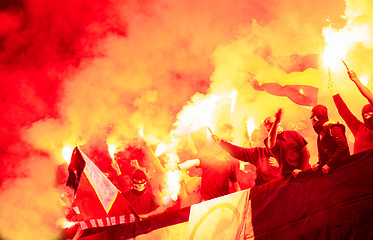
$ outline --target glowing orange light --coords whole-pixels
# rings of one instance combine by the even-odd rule
[[[73,147],[72,147],[68,145],[67,145],[63,148],[62,153],[62,155],[64,159],[67,163],[70,163],[71,159],[71,156],[73,151]]]
[[[246,122],[247,131],[250,138],[252,133],[256,128],[255,121],[255,120],[251,118],[252,119],[248,119]]]
[[[144,137],[144,130],[141,126],[139,130],[139,135],[142,137]]]
[[[335,29],[330,26],[323,29],[323,34],[326,45],[324,52],[322,56],[323,63],[325,68],[330,68],[335,69],[340,67],[340,59],[345,59],[346,55],[355,44],[361,42],[365,41],[370,36],[367,36],[367,32],[366,26],[361,25],[361,26],[346,27],[340,30]]]
[[[108,151],[112,159],[114,159],[114,155],[116,151],[116,145],[112,143],[108,145]]]
[[[217,107],[217,103],[219,102],[219,97],[214,95],[210,95],[202,99],[198,96],[194,96],[192,102],[193,104],[188,105],[183,108],[178,117],[178,123],[176,124],[184,127],[188,127],[190,131],[201,129],[199,128],[205,127],[210,125],[212,120],[213,115]]]
[[[168,195],[172,200],[176,201],[178,199],[178,195],[180,188],[180,182],[179,184],[180,178],[180,171],[174,170],[175,171],[171,171],[167,172],[166,177],[166,181],[165,192],[166,196],[165,198],[166,200]]]
[[[76,222],[72,222],[68,221],[65,219],[61,219],[57,221],[57,226],[59,226],[63,228],[69,228],[75,225],[76,224],[77,224]]]
[[[164,143],[160,143],[157,147],[157,148],[155,152],[155,156],[157,157],[161,155],[165,152],[167,147],[166,146]]]
[[[301,89],[298,91],[302,94],[304,94],[304,93],[303,89]]]

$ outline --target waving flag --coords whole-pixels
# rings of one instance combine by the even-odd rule
[[[73,207],[79,217],[81,227],[83,230],[87,228],[109,226],[135,221],[135,217],[134,212],[129,204],[119,191],[112,183],[88,157],[77,147],[73,151],[68,171],[69,169],[69,176],[67,185],[75,189],[75,197]]]
[[[254,77],[250,81],[253,88],[260,91],[265,91],[273,95],[282,97],[286,97],[296,104],[304,106],[312,106],[317,105],[318,95],[319,87],[318,89],[319,80],[320,76],[318,71],[314,69],[309,69],[303,72],[294,72],[290,74],[285,78],[280,80],[271,82],[267,82],[260,84]]]

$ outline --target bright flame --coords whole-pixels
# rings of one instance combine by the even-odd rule
[[[235,107],[237,96],[238,91],[237,90],[233,90],[230,95],[232,100],[231,101],[231,114],[233,114]]]
[[[166,180],[165,193],[166,195],[164,199],[166,200],[168,196],[169,197],[175,201],[178,199],[178,195],[180,188],[180,184],[179,182],[181,177],[180,172],[181,171],[173,170],[175,171],[171,171],[167,172],[166,176]]]
[[[247,131],[250,138],[252,133],[256,128],[255,121],[253,118],[252,118],[251,118],[247,120],[246,123]]]
[[[166,146],[164,143],[160,143],[157,147],[157,148],[155,152],[155,156],[157,157],[161,155],[165,152],[167,147]]]
[[[302,94],[304,94],[304,93],[303,89],[301,89],[298,91]]]
[[[63,148],[62,153],[62,155],[65,161],[69,164],[71,160],[71,156],[73,152],[73,148],[71,146],[67,145]]]
[[[68,221],[65,219],[61,219],[57,221],[57,226],[59,226],[63,228],[69,228],[75,225],[76,224],[77,224],[76,222],[72,222]]]
[[[139,135],[142,137],[144,137],[144,131],[143,127],[140,127],[139,131]]]
[[[330,26],[323,29],[323,34],[326,45],[324,52],[322,56],[323,63],[325,68],[330,68],[335,69],[341,66],[340,59],[344,59],[349,50],[357,43],[365,41],[370,36],[367,36],[367,26],[361,25],[362,26],[346,27],[340,30],[335,29]]]
[[[114,144],[109,144],[108,147],[108,151],[112,159],[114,159],[114,155],[116,151],[116,145]]]
[[[208,97],[201,99],[201,96],[195,95],[192,100],[193,104],[184,107],[180,113],[178,117],[178,121],[177,125],[186,128],[190,131],[198,130],[199,129],[211,125],[212,118],[215,111],[217,107],[217,103],[219,102],[220,98],[214,95],[209,95]]]

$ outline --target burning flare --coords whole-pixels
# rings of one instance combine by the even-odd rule
[[[157,157],[161,155],[166,151],[167,147],[164,143],[160,143],[157,147],[156,151],[155,152],[155,156]]]
[[[250,138],[253,132],[256,128],[255,121],[253,118],[251,118],[247,120],[246,123],[247,131]]]
[[[58,220],[57,222],[57,226],[59,226],[65,229],[68,228],[69,228],[75,225],[76,224],[77,224],[76,222],[72,222],[68,221],[67,220],[63,218],[63,219]]]
[[[117,148],[116,144],[110,143],[112,144],[108,144],[108,151],[112,159],[114,159],[114,155],[116,151],[116,146]]]
[[[334,70],[340,66],[340,59],[344,59],[349,51],[358,43],[363,42],[369,40],[370,36],[366,34],[369,32],[369,26],[365,25],[353,26],[348,26],[348,25],[342,29],[338,30],[330,26],[323,29],[323,34],[326,45],[322,58],[323,64],[325,68],[330,68]]]
[[[73,147],[69,146],[71,145],[66,145],[63,149],[62,151],[62,155],[65,161],[69,164],[70,164],[71,158],[71,156],[73,152]]]
[[[167,172],[166,177],[166,182],[165,191],[166,195],[164,199],[165,199],[166,202],[167,197],[169,197],[173,200],[176,201],[178,198],[178,194],[181,186],[179,182],[181,178],[180,173],[180,171],[176,170],[174,170],[172,171]]]

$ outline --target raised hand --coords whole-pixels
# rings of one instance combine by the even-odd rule
[[[358,80],[359,82],[359,80],[356,73],[352,70],[350,70],[346,73],[348,73],[349,77],[352,81],[356,83]]]
[[[279,122],[281,119],[283,111],[281,107],[275,115],[276,118]]]
[[[322,168],[322,172],[324,173],[328,173],[330,169],[330,168],[326,163]]]
[[[212,138],[214,142],[219,143],[220,143],[221,139],[222,138],[220,138],[216,135],[215,134],[211,134],[211,138]]]

